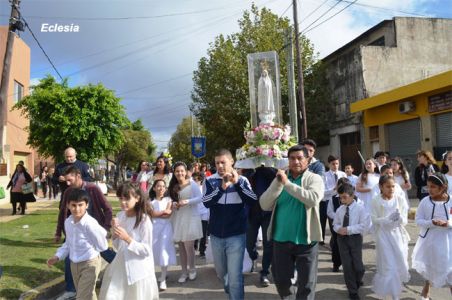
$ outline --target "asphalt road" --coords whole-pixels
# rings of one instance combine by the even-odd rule
[[[178,266],[170,268],[169,277],[167,281],[168,290],[160,293],[160,299],[227,299],[226,295],[223,291],[222,284],[217,278],[212,264],[207,264],[205,259],[197,258],[196,262],[198,270],[198,278],[194,281],[188,281],[183,284],[179,284],[177,280],[180,274]],[[316,299],[348,299],[348,293],[344,281],[342,272],[338,273],[332,273],[332,267],[331,256],[329,248],[320,245],[318,279],[316,291]],[[362,299],[380,299],[371,291],[371,282],[376,270],[375,261],[375,244],[372,240],[372,236],[368,234],[365,238],[363,248],[363,259],[366,269],[366,273],[364,279],[364,285],[360,290],[360,295]],[[259,273],[247,273],[245,276],[245,299],[279,299],[274,284],[272,284],[268,287],[261,287],[259,283]],[[421,276],[411,269],[411,279],[405,286],[401,299],[420,299],[420,293],[422,289],[424,281]],[[452,299],[449,289],[445,288],[438,289],[432,288],[430,297],[433,299]],[[418,229],[413,220],[406,227],[411,236],[409,257],[417,239],[418,233]],[[326,238],[327,242],[329,241],[329,234]],[[259,262],[257,270],[261,267]]]
[[[160,293],[160,299],[193,299],[202,300],[227,299],[222,286],[216,275],[212,264],[208,264],[205,259],[197,257],[196,262],[198,273],[197,279],[193,281],[188,281],[183,284],[179,284],[177,280],[180,274],[180,267],[175,266],[169,268],[167,283],[168,290]],[[332,268],[331,255],[328,247],[320,246],[319,251],[319,258],[318,281],[316,291],[316,299],[348,299],[348,294],[344,282],[342,273],[333,273]],[[363,259],[366,269],[366,273],[364,279],[364,285],[360,290],[360,295],[362,299],[378,299],[371,289],[371,282],[376,270],[375,263],[375,246],[371,235],[367,235],[364,240],[363,251]],[[261,287],[259,283],[259,273],[247,273],[245,276],[245,299],[279,299],[274,284],[272,284],[268,287]],[[411,279],[405,286],[401,299],[420,299],[420,294],[424,282],[421,276],[411,269]],[[409,257],[411,263],[411,252],[416,242],[419,230],[411,219],[406,227],[411,236]],[[451,293],[448,288],[444,288],[438,289],[432,288],[430,297],[433,299],[452,299]],[[0,206],[0,222],[6,222],[12,219],[19,218],[22,216],[10,216],[10,209],[9,204],[4,204]],[[39,209],[46,209],[53,201],[41,200],[29,205],[29,212]],[[413,207],[418,204],[418,200],[412,200]],[[327,232],[326,245],[328,244],[329,238],[329,232]],[[259,261],[257,269],[259,271],[261,266]],[[157,267],[157,277],[159,275]],[[269,278],[272,279],[270,274]]]

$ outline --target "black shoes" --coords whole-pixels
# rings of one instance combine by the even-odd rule
[[[358,294],[356,293],[351,293],[350,295],[349,293],[349,298],[352,300],[360,300],[360,298]]]
[[[339,272],[339,266],[333,266],[332,272],[336,272],[335,273]]]

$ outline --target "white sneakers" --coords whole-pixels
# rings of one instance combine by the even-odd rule
[[[76,292],[72,292],[66,291],[63,295],[59,296],[56,300],[71,300],[76,298]]]
[[[189,273],[188,278],[191,280],[195,280],[197,276],[197,273],[195,269],[194,270],[190,270]]]
[[[184,273],[179,277],[178,282],[181,283],[185,283],[188,277],[189,276],[185,273]]]
[[[197,274],[196,269],[192,269],[194,270],[190,270],[188,274],[186,273],[181,274],[181,275],[178,280],[179,283],[184,283],[188,280],[187,279],[191,280],[195,280],[197,276]]]
[[[159,286],[159,290],[161,291],[165,291],[167,289],[166,280],[164,280],[160,282]]]

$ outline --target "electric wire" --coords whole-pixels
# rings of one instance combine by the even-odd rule
[[[357,2],[359,0],[355,0],[352,2],[348,3],[348,5],[343,8],[342,9],[338,11],[334,14],[316,25],[315,26],[308,29],[302,30],[302,34],[303,32],[304,34],[320,26],[326,22],[330,20],[342,12],[349,7]]]
[[[307,25],[305,29],[300,32],[300,33],[307,30],[307,29],[313,25],[320,19],[333,9],[343,1],[344,0],[338,0],[336,3],[323,13],[316,19],[308,25]]]
[[[49,56],[43,48],[41,44],[29,26],[25,19],[21,16],[20,17],[23,21],[25,25],[28,29],[34,40],[35,40],[39,47],[42,51],[53,68],[59,77],[61,81],[65,81],[64,80],[60,73],[57,69],[52,61]]]

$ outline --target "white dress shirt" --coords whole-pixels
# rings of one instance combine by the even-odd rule
[[[73,215],[69,216],[65,221],[66,241],[61,247],[57,249],[56,255],[61,261],[69,255],[70,260],[74,263],[77,263],[93,259],[99,255],[99,253],[108,249],[108,243],[106,238],[107,232],[103,227],[99,225],[98,221],[92,217],[86,212],[79,222],[75,223],[74,220]]]
[[[370,229],[371,225],[371,217],[367,212],[364,205],[355,201],[353,201],[349,206],[349,224],[347,227],[347,235],[359,234],[364,235]],[[337,232],[343,225],[343,221],[347,206],[342,204],[337,210],[334,218],[333,225],[333,229]]]
[[[324,201],[331,200],[332,196],[336,195],[335,187],[336,189],[337,180],[340,178],[346,177],[346,175],[344,172],[337,170],[339,171],[334,172],[330,170],[331,171],[326,172],[324,176],[325,191],[324,194]],[[337,176],[337,178],[335,178],[335,173]]]
[[[328,202],[327,209],[327,215],[330,219],[334,220],[336,212],[334,211],[334,207],[333,198]],[[364,205],[363,201],[358,198],[355,196],[356,197],[355,202],[358,204]],[[340,198],[339,200],[338,199],[340,205]],[[337,195],[333,196],[334,197]]]
[[[356,184],[359,178],[359,177],[353,174],[349,176],[346,177],[350,180],[350,184],[351,183],[353,187],[356,187]]]

